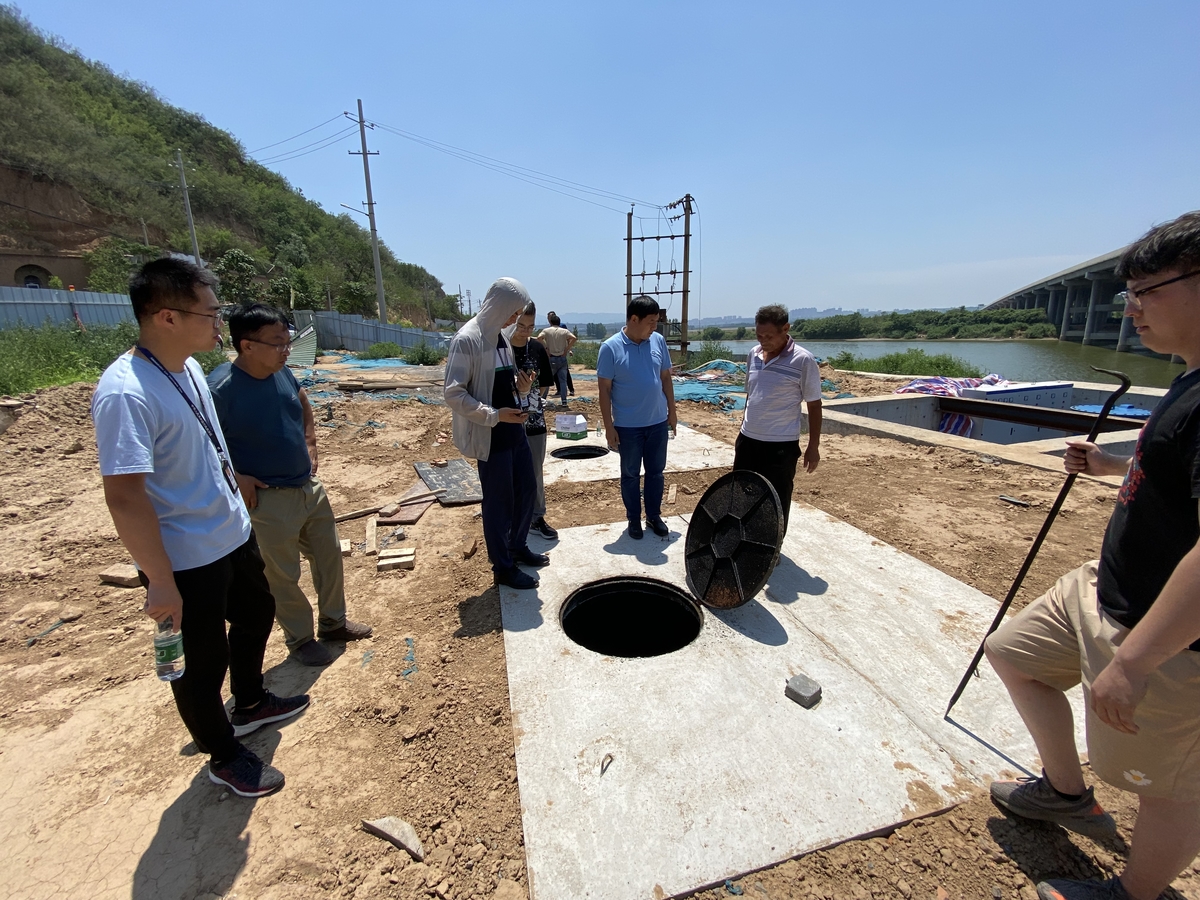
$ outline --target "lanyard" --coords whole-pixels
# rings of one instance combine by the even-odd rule
[[[239,492],[230,464],[213,426],[206,413],[197,407],[195,403],[165,366],[147,349],[139,345],[135,348],[144,355],[172,384],[191,410],[207,436],[215,451],[227,483],[235,495]],[[185,369],[199,400],[203,404],[202,394],[193,376],[185,364]]]

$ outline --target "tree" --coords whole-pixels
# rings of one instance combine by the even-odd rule
[[[724,329],[717,326],[708,326],[703,329],[701,336],[704,341],[721,341],[724,337]]]
[[[141,264],[157,255],[155,250],[148,246],[119,238],[106,238],[95,250],[84,254],[84,258],[89,267],[88,288],[93,291],[128,294],[130,278]]]
[[[607,336],[607,330],[604,324],[598,323],[588,323],[586,326],[586,337],[602,340]]]
[[[742,340],[746,338],[747,332],[747,327],[743,325],[737,327],[735,337],[738,340]]]
[[[344,314],[353,314],[360,315],[366,318],[378,318],[377,298],[373,287],[363,282],[347,281],[341,284],[336,302],[337,311]]]
[[[229,304],[235,303],[247,306],[264,299],[263,288],[254,280],[258,273],[258,268],[252,256],[241,250],[235,248],[229,250],[212,265],[212,269],[220,280],[218,295],[222,302]]]

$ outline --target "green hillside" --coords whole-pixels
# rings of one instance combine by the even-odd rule
[[[346,214],[331,215],[275,173],[251,160],[238,140],[194,114],[165,103],[151,87],[119,77],[101,63],[87,60],[57,39],[38,30],[13,7],[0,5],[0,160],[12,178],[23,178],[31,185],[73,188],[103,225],[96,238],[113,231],[142,244],[140,219],[144,219],[153,249],[191,253],[174,156],[182,148],[202,257],[215,262],[231,250],[241,250],[252,259],[253,274],[264,277],[252,288],[285,305],[295,296],[295,306],[324,308],[327,287],[344,312],[368,312],[374,305],[374,282],[369,234]],[[421,266],[402,261],[381,245],[383,274],[390,318],[426,322],[429,308],[437,318],[454,318],[458,298],[447,297],[440,282]],[[28,234],[53,222],[28,200],[25,208],[0,204],[0,235],[14,246],[36,246]],[[108,249],[135,250],[112,236]],[[112,276],[110,264],[101,266],[100,280]]]

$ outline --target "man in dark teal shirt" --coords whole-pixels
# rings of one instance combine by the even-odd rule
[[[238,353],[236,360],[218,367],[209,376],[210,390],[266,567],[266,575],[276,602],[276,616],[292,656],[305,665],[322,666],[334,661],[332,652],[317,640],[354,640],[370,636],[371,627],[346,619],[342,558],[333,512],[316,472],[318,458],[313,414],[306,393],[286,367],[291,337],[283,312],[260,303],[235,310],[229,320],[232,341]],[[301,553],[308,560],[318,599],[318,627],[314,634],[312,607],[299,584]]]

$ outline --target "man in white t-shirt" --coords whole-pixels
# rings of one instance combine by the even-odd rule
[[[221,313],[212,273],[184,260],[165,258],[147,263],[131,280],[130,295],[140,334],[137,348],[118,357],[102,375],[91,402],[105,497],[118,534],[137,566],[148,595],[144,609],[159,624],[170,623],[182,636],[186,670],[171,686],[179,713],[200,751],[210,754],[209,778],[242,796],[259,797],[280,789],[284,776],[236,740],[268,723],[293,717],[308,705],[308,695],[281,698],[264,689],[262,667],[265,647],[274,619],[275,606],[203,372],[191,354],[213,350],[220,338]],[[228,668],[235,705],[231,718],[226,715],[220,691]]]
[[[552,371],[559,394],[559,407],[567,406],[569,369],[568,355],[578,339],[571,331],[561,326],[561,319],[552,310],[547,316],[549,325],[537,335],[537,339],[544,344],[548,352]]]
[[[747,358],[746,410],[735,448],[734,469],[755,471],[770,481],[779,495],[786,527],[789,515],[796,467],[801,455],[799,440],[802,422],[801,402],[806,405],[809,423],[808,443],[803,453],[805,471],[815,472],[820,460],[819,447],[822,420],[821,381],[818,364],[812,354],[794,342],[788,331],[788,311],[783,305],[774,304],[759,308],[755,318],[757,343]]]

